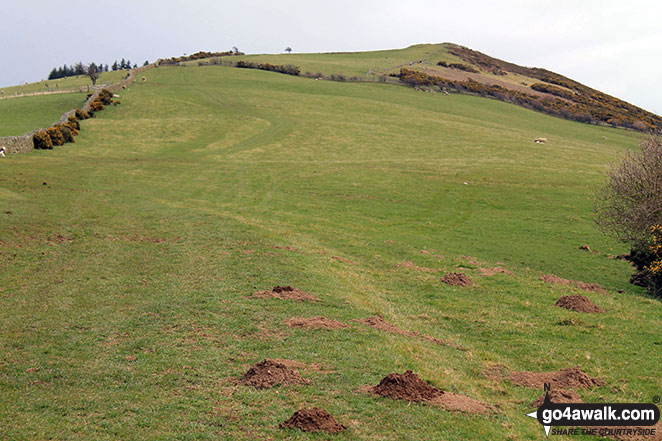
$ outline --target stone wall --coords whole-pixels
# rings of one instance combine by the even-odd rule
[[[5,154],[24,153],[34,150],[33,135],[44,129],[40,128],[32,131],[26,134],[19,136],[0,137],[0,147],[5,147]],[[127,77],[119,82],[111,85],[105,85],[104,88],[114,93],[126,88],[134,81],[136,74],[140,73],[156,65],[152,64],[131,70]],[[92,103],[98,96],[101,90],[99,87],[87,100],[81,108],[88,112]],[[57,122],[50,127],[66,122],[70,115],[75,114],[75,109],[65,112]]]

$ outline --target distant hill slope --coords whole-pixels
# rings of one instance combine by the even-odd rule
[[[225,57],[220,61],[228,65],[240,61],[256,63],[268,63],[280,65],[291,64],[300,68],[302,75],[349,81],[375,81],[390,82],[395,81],[426,90],[468,93],[491,97],[556,116],[588,123],[625,127],[643,131],[662,128],[662,117],[558,74],[544,69],[520,66],[453,43],[414,45],[404,49],[362,52],[321,53],[315,54],[268,54]],[[209,59],[197,59],[181,63],[192,65],[210,63]]]

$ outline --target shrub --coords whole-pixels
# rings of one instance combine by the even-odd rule
[[[69,116],[68,119],[67,123],[71,125],[71,128],[78,131],[79,129],[80,131],[80,124],[76,117],[74,116]]]
[[[89,115],[89,113],[82,109],[77,109],[75,113],[75,116],[77,120],[83,120],[88,119],[92,116]]]
[[[58,126],[54,126],[56,127],[51,127],[46,130],[48,135],[50,138],[52,142],[53,146],[60,146],[64,145],[65,141],[65,139],[63,135]]]
[[[94,101],[98,101],[105,105],[107,105],[111,104],[113,100],[113,96],[112,92],[111,92],[106,89],[102,89],[99,93],[98,98]]]
[[[46,130],[42,130],[34,134],[33,138],[34,148],[37,149],[53,149],[53,144],[49,135]]]
[[[70,132],[72,136],[77,136],[79,132],[79,130],[75,128],[75,127],[71,122],[68,122],[64,123],[60,126],[67,128]],[[69,142],[73,142],[75,141],[71,141]]]
[[[651,136],[643,142],[641,151],[636,153],[628,152],[620,165],[611,170],[607,184],[598,195],[596,206],[597,215],[596,222],[603,231],[610,233],[631,246],[631,261],[637,266],[638,270],[656,276],[649,278],[657,285],[648,287],[660,295],[662,272],[662,265],[655,266],[655,271],[651,270],[653,263],[662,261],[662,231],[659,227],[662,223],[662,183],[662,138],[658,136]]]
[[[650,263],[644,268],[648,284],[648,288],[651,293],[657,297],[662,297],[662,226],[658,224],[651,227],[651,242],[648,249],[650,257]]]
[[[333,81],[346,81],[346,76],[342,74],[331,74],[329,78]]]
[[[91,113],[92,112],[96,112],[104,109],[104,106],[102,102],[100,101],[93,101],[90,106]]]
[[[64,124],[56,126],[56,127],[60,132],[64,141],[64,143],[74,143],[76,142],[74,138],[74,136],[70,128],[68,127]]]

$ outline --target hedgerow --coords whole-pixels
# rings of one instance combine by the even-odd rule
[[[284,74],[297,76],[300,75],[300,69],[298,66],[290,65],[275,65],[268,63],[264,63],[258,64],[241,60],[236,63],[235,67],[239,68],[256,69],[282,73]]]

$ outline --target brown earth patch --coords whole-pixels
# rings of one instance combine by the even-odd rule
[[[469,287],[474,285],[474,283],[466,274],[462,273],[448,273],[441,278],[441,280],[444,283],[454,286]]]
[[[52,244],[58,244],[58,245],[66,242],[70,242],[74,241],[74,237],[67,237],[60,234],[56,234],[53,238],[49,238],[48,241]]]
[[[286,251],[298,252],[298,248],[297,250],[295,247],[289,246],[274,246],[271,248],[275,249],[288,250]]]
[[[497,267],[487,268],[478,268],[478,269],[482,276],[492,276],[498,274],[504,274],[510,276],[514,276],[514,273],[509,270],[499,266],[495,266]]]
[[[578,281],[576,283],[579,288],[587,292],[596,292],[602,294],[607,294],[607,291],[598,284],[596,283],[589,283]]]
[[[280,424],[280,428],[297,429],[307,432],[317,432],[336,433],[346,430],[345,426],[337,422],[333,416],[326,411],[316,407],[306,409],[301,409],[297,411],[287,420]]]
[[[468,256],[461,256],[461,258],[465,259],[467,262],[473,265],[477,265],[479,264],[478,260],[474,257]]]
[[[602,379],[592,377],[581,371],[580,366],[575,366],[557,371],[545,372],[511,372],[504,378],[514,384],[525,387],[542,389],[545,383],[549,383],[553,389],[586,389],[606,384]]]
[[[278,385],[299,384],[310,384],[310,380],[303,378],[296,369],[289,368],[284,364],[271,359],[267,359],[254,365],[244,374],[240,380],[241,383],[258,388],[270,388]]]
[[[436,272],[437,270],[430,268],[424,267],[420,267],[414,264],[414,263],[410,261],[405,261],[395,266],[399,268],[413,269],[418,271],[427,272]]]
[[[302,290],[297,289],[290,286],[276,286],[271,290],[267,290],[255,292],[251,295],[258,298],[277,298],[283,300],[308,301],[318,301],[319,299],[312,295]]]
[[[606,311],[601,308],[594,303],[588,298],[584,296],[580,295],[573,295],[569,296],[564,296],[559,299],[558,300],[555,305],[556,306],[575,311],[579,312],[590,313],[603,313]]]
[[[552,403],[581,403],[582,401],[580,396],[576,392],[572,390],[558,389],[554,389],[549,391],[549,398]],[[546,394],[544,393],[539,397],[530,403],[530,407],[537,408],[541,406],[544,402]]]
[[[412,337],[418,338],[438,344],[447,346],[461,350],[465,350],[467,349],[454,343],[438,339],[432,336],[419,334],[418,332],[408,331],[386,322],[380,315],[376,315],[365,318],[352,320],[360,323],[385,332]]]
[[[336,260],[343,263],[355,265],[359,263],[339,256],[332,256],[332,259]]]
[[[544,282],[553,284],[570,285],[575,284],[578,288],[588,292],[597,292],[603,294],[607,294],[607,291],[598,284],[594,283],[590,283],[579,281],[575,281],[566,279],[553,275],[544,275],[539,278]]]
[[[470,413],[487,413],[491,411],[490,406],[465,396],[443,391],[425,382],[410,370],[402,374],[392,373],[383,378],[377,386],[371,386],[364,388],[366,392],[389,398],[413,402],[423,402],[438,406],[446,410],[467,412]]]
[[[313,370],[314,371],[327,374],[334,372],[332,368],[322,365],[318,363],[313,363],[307,364],[303,362],[294,360],[282,359],[270,359],[273,361],[284,365],[288,368],[293,369],[299,369],[307,371]]]
[[[313,318],[293,317],[285,321],[288,327],[295,327],[308,328],[321,329],[319,328],[332,329],[347,328],[349,326],[341,322],[331,319],[326,318],[322,316],[318,316]]]
[[[572,283],[570,280],[559,277],[554,275],[548,274],[541,276],[540,279],[541,280],[547,283],[556,284],[569,285]]]

